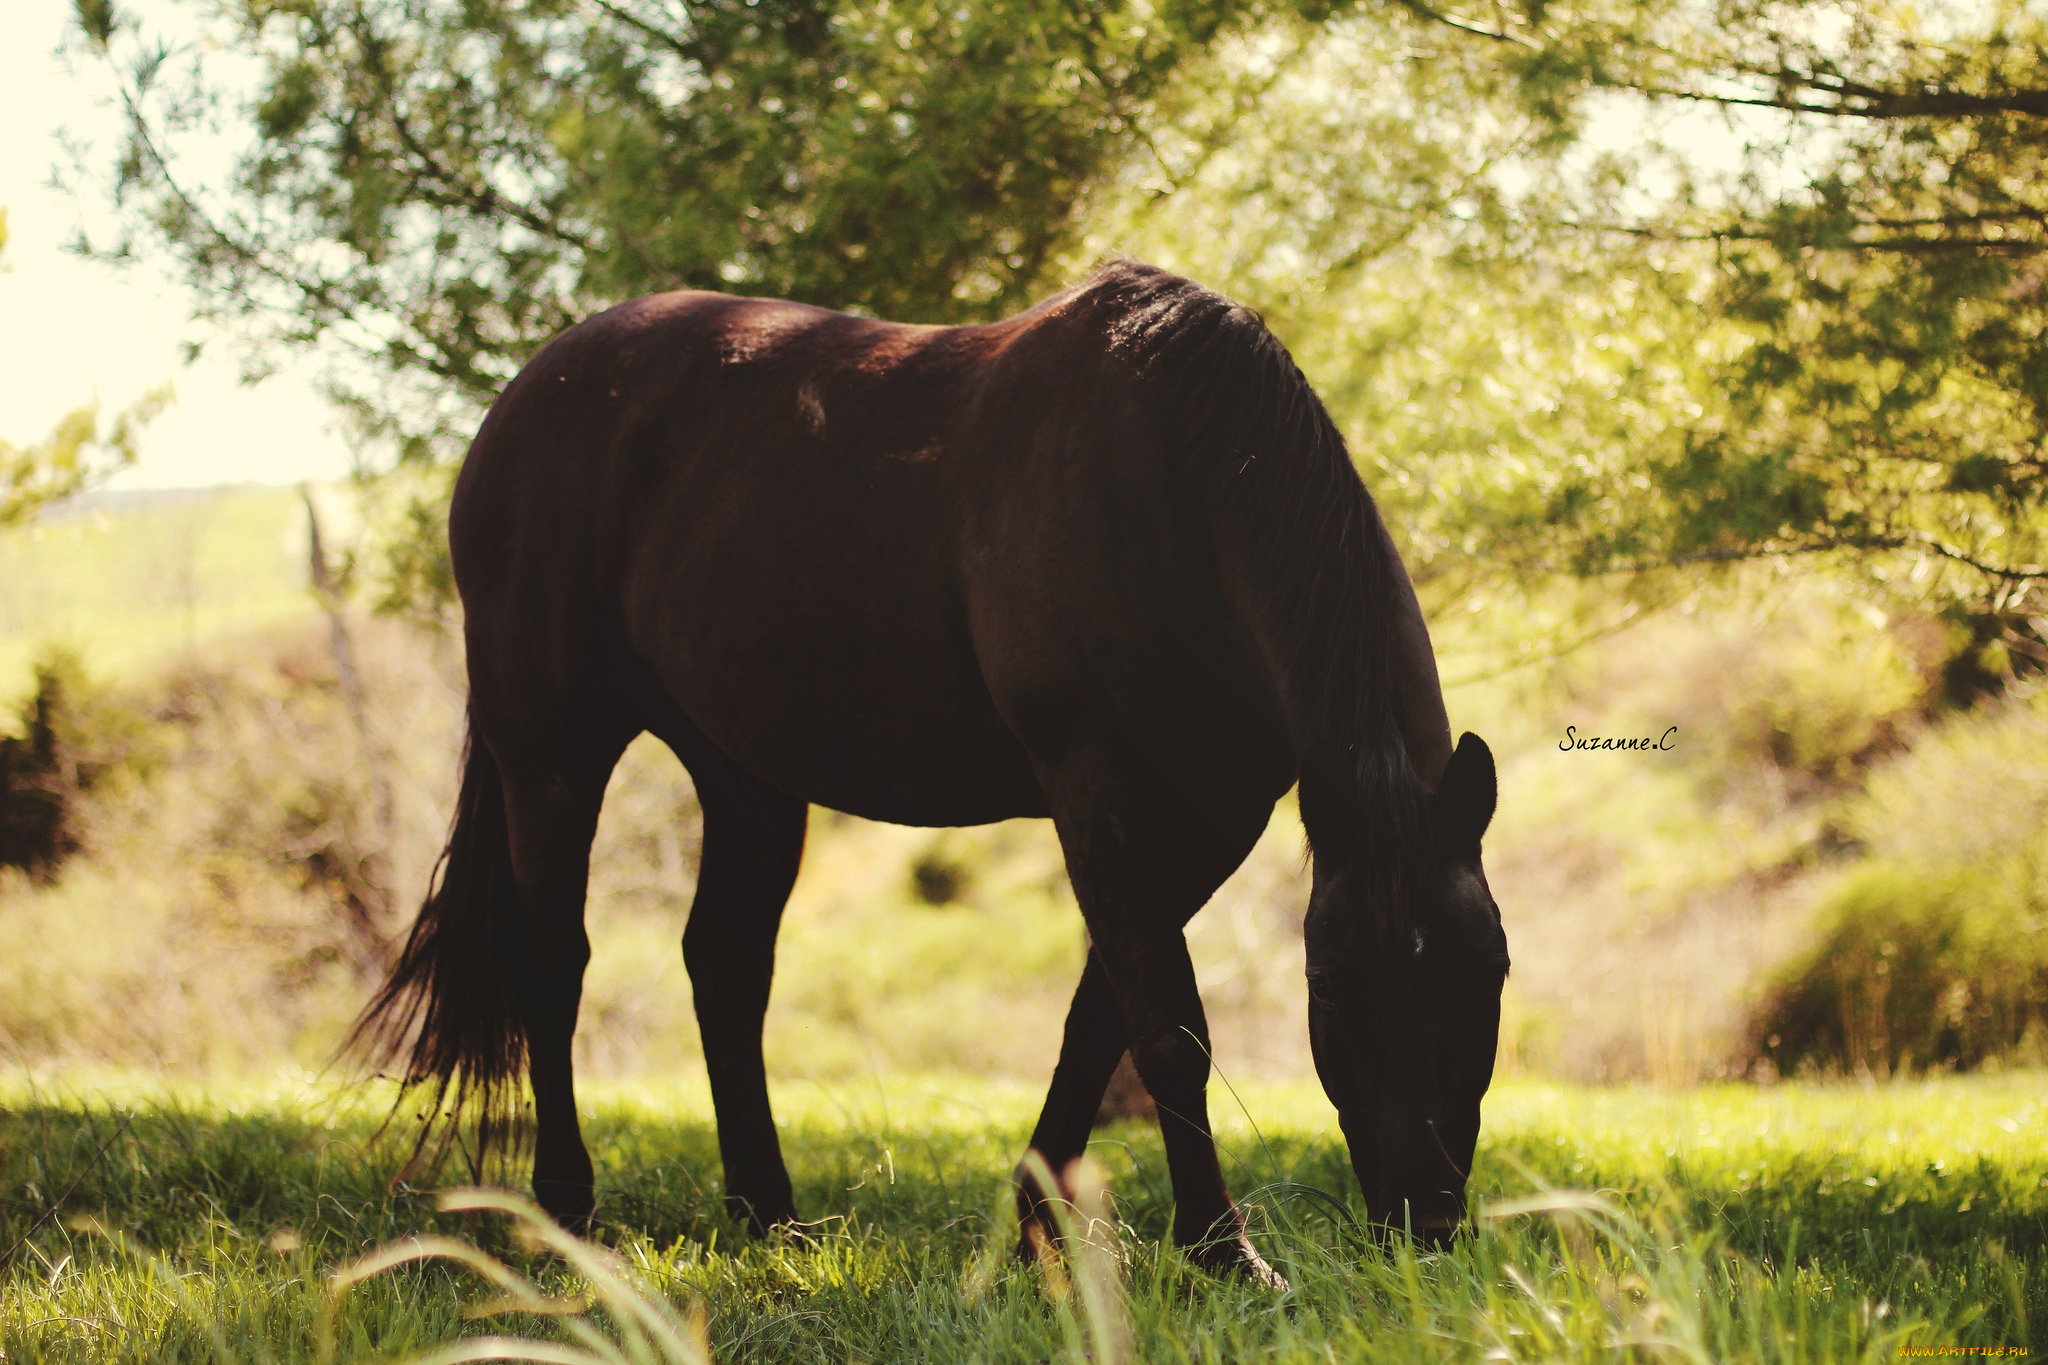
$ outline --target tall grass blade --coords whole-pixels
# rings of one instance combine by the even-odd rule
[[[1097,1164],[1085,1155],[1068,1165],[1063,1178],[1057,1178],[1041,1154],[1033,1150],[1027,1152],[1023,1163],[1027,1176],[1039,1186],[1045,1206],[1056,1224],[1072,1292],[1067,1301],[1074,1307],[1086,1349],[1076,1353],[1098,1365],[1119,1365],[1131,1356],[1130,1333],[1118,1264],[1118,1240],[1109,1213],[1106,1185]]]
[[[505,1191],[465,1188],[444,1192],[439,1202],[444,1211],[507,1213],[519,1238],[558,1257],[589,1287],[587,1299],[580,1301],[546,1295],[528,1278],[467,1241],[443,1236],[417,1236],[379,1248],[337,1273],[329,1283],[337,1294],[404,1264],[433,1258],[466,1266],[501,1292],[498,1297],[471,1307],[469,1317],[511,1311],[551,1317],[574,1339],[573,1344],[508,1336],[470,1338],[413,1358],[412,1365],[429,1365],[476,1360],[530,1360],[571,1365],[710,1365],[711,1355],[700,1318],[685,1319],[658,1293],[641,1283],[619,1257],[564,1230],[528,1199]],[[587,1307],[604,1315],[620,1337],[616,1341],[579,1317]]]

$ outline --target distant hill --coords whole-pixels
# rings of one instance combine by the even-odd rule
[[[308,589],[306,510],[298,489],[242,485],[208,489],[103,492],[68,501],[27,526],[0,532],[0,705],[27,691],[31,661],[52,643],[77,649],[93,675],[114,680],[148,670],[207,642],[276,624],[316,610]],[[349,520],[345,490],[320,491],[324,520]]]

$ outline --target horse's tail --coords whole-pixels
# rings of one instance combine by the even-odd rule
[[[388,978],[353,1026],[346,1048],[383,1069],[396,1065],[404,1096],[430,1094],[406,1171],[444,1155],[467,1115],[474,1120],[475,1147],[468,1153],[473,1172],[480,1179],[485,1158],[517,1131],[526,1037],[513,1001],[515,965],[512,937],[520,923],[500,774],[488,745],[478,742],[472,727],[466,736],[457,813],[421,911]]]

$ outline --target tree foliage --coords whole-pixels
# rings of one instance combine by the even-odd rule
[[[1420,583],[1439,610],[1455,599],[1470,606],[1569,574],[1599,574],[1629,555],[1656,566],[1653,527],[1661,507],[1647,470],[1661,450],[1702,415],[1703,367],[1727,339],[1702,312],[1696,249],[1586,233],[1570,224],[1579,206],[1614,194],[1627,169],[1616,158],[1583,158],[1575,120],[1537,109],[1517,72],[1464,35],[1396,8],[1269,27],[1240,51],[1224,51],[1161,111],[1159,165],[1137,168],[1096,203],[1092,246],[1119,243],[1254,301],[1295,353],[1347,435]],[[1663,594],[1664,581],[1615,576],[1626,597]],[[1547,619],[1527,635],[1569,639],[1568,622]]]
[[[1760,558],[1845,563],[1882,597],[1949,614],[1957,630],[1949,690],[1959,699],[2040,662],[2048,407],[2041,138],[2048,129],[2048,20],[2018,4],[1918,9],[1872,0],[1841,4],[1606,0],[1530,3],[1394,4],[1341,15],[1313,29],[1281,19],[1205,76],[1210,96],[1185,102],[1152,141],[1185,152],[1186,175],[1130,176],[1102,229],[1256,301],[1290,340],[1353,438],[1424,576],[1457,593],[1509,574],[1595,576],[1639,594],[1670,582],[1669,567]]]
[[[2048,199],[2041,147],[2048,130],[2048,14],[2011,0],[1925,6],[1870,0],[1823,4],[1807,0],[1683,2],[1452,10],[1411,3],[1411,12],[1497,52],[1537,110],[1625,95],[1655,111],[1684,107],[1721,111],[1733,167],[1713,174],[1678,139],[1702,128],[1698,118],[1633,162],[1637,175],[1662,173],[1676,189],[1648,207],[1627,193],[1586,197],[1574,225],[1667,253],[1694,248],[1700,335],[1714,339],[1702,370],[1701,411],[1644,463],[1655,505],[1626,538],[1585,544],[1582,564],[1849,554],[1876,578],[1952,601],[1969,637],[1949,683],[1963,694],[2014,667],[2046,666],[2041,593],[2048,576],[2048,345]]]
[[[113,256],[164,252],[182,268],[205,318],[246,324],[259,361],[270,347],[347,350],[359,363],[334,377],[338,396],[416,459],[447,453],[491,396],[546,337],[597,307],[675,286],[723,288],[935,322],[988,318],[1022,302],[1071,228],[1071,208],[1084,186],[1134,140],[1138,111],[1186,56],[1252,7],[1246,0],[837,3],[833,0],[213,0],[179,43],[147,39],[106,0],[76,0],[80,31],[117,77],[127,136],[110,168],[127,235],[98,248]],[[224,144],[234,152],[226,174],[207,174],[207,156]]]

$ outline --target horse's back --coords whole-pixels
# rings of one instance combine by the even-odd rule
[[[911,823],[960,823],[1038,812],[1038,792],[1022,753],[988,700],[969,638],[958,570],[962,470],[955,436],[964,387],[992,340],[977,329],[904,328],[797,305],[680,293],[637,300],[578,325],[542,350],[495,404],[461,476],[451,517],[451,550],[469,620],[472,686],[485,708],[495,685],[508,708],[644,707],[650,689],[756,775],[811,801]]]
[[[1241,687],[1204,702],[1203,681],[1230,650],[1199,515],[1133,385],[1082,323],[1047,309],[987,327],[907,327],[779,302],[682,293],[637,300],[573,328],[538,354],[494,406],[459,482],[450,536],[470,626],[472,665],[527,702],[633,706],[650,686],[743,766],[804,800],[904,823],[954,824],[1045,812],[1032,747],[1058,745],[1119,712],[1157,720],[1152,693],[1214,711],[1242,703]],[[1212,732],[1222,715],[1183,718]]]

